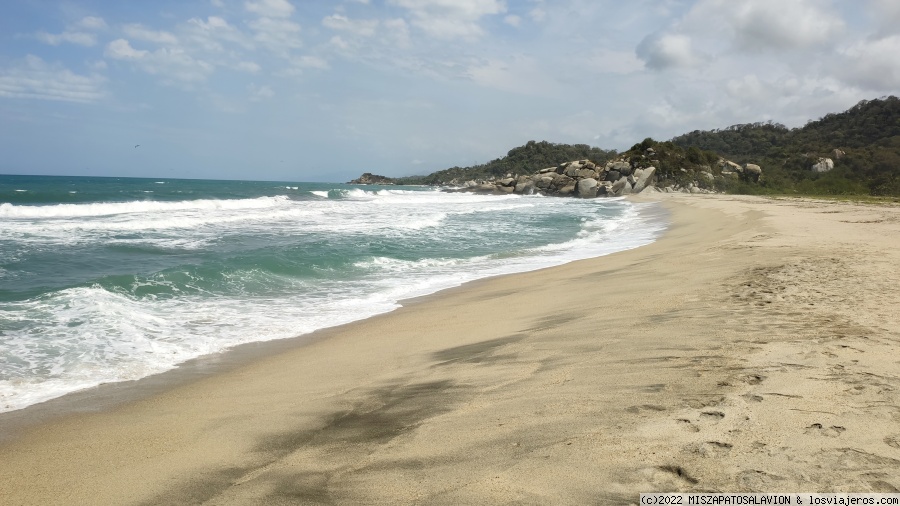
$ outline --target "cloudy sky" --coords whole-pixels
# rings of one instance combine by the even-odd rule
[[[900,92],[900,2],[894,0],[258,0],[11,0],[0,3],[0,173],[132,176],[313,181],[344,181],[365,171],[400,176],[489,161],[530,140],[586,144],[622,150],[647,137],[665,139],[689,131],[772,119],[793,127],[864,100]]]

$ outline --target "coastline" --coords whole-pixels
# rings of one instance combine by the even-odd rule
[[[654,243],[636,249],[541,270],[484,279],[420,299],[396,311],[324,331],[328,336],[154,391],[150,395],[101,409],[53,418],[0,445],[0,502],[15,504],[141,504],[290,502],[437,503],[630,503],[643,491],[895,491],[900,489],[900,380],[895,373],[900,337],[895,313],[900,283],[900,209],[798,200],[782,201],[748,197],[656,195],[672,213],[672,228]]]

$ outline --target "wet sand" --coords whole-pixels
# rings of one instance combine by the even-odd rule
[[[658,242],[638,249],[545,270],[484,280],[419,300],[398,311],[329,331],[307,345],[291,346],[164,385],[92,410],[58,412],[41,422],[0,422],[0,504],[630,504],[649,491],[896,492],[900,486],[900,207],[730,196],[656,195],[671,215],[672,227]]]

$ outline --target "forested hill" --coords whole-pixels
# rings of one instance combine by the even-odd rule
[[[508,174],[529,174],[547,167],[555,166],[564,161],[588,159],[598,163],[604,163],[617,155],[615,150],[605,150],[583,144],[572,145],[551,143],[544,141],[537,142],[532,140],[522,146],[514,148],[504,157],[482,164],[464,168],[454,167],[438,171],[426,176],[416,176],[393,179],[397,184],[452,184],[461,183],[471,179],[482,179],[501,178]]]
[[[735,125],[724,129],[707,131],[695,131],[673,138],[672,143],[685,148],[695,147],[713,151],[738,162],[751,162],[762,166],[765,176],[760,182],[759,191],[772,193],[797,192],[816,194],[851,194],[900,195],[900,99],[891,96],[886,98],[864,101],[842,113],[829,114],[800,128],[788,129],[783,125],[771,122]],[[812,167],[826,159],[830,160],[834,169],[818,172]]]
[[[725,190],[731,192],[780,194],[900,196],[900,99],[891,96],[862,102],[844,112],[829,114],[802,127],[790,129],[781,124],[771,122],[734,125],[723,129],[691,132],[674,138],[659,149],[656,158],[672,167],[659,166],[661,176],[668,174],[675,178],[692,178],[697,171],[707,171],[716,155],[744,166],[749,163],[761,167],[761,176],[751,181],[732,182]],[[471,180],[494,180],[503,178],[508,174],[528,174],[569,161],[587,159],[601,166],[617,157],[616,150],[606,150],[582,144],[572,145],[531,141],[510,151],[504,157],[470,167],[452,167],[428,175],[391,179],[397,184],[461,185]],[[635,147],[621,155],[626,158],[641,157]],[[651,139],[647,139],[642,149],[657,143]],[[665,160],[660,159],[666,153],[672,156]]]

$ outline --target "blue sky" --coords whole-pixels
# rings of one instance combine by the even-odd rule
[[[489,161],[530,140],[587,144],[623,150],[646,137],[665,139],[688,131],[770,120],[796,126],[871,98],[900,93],[900,2],[893,0],[632,0],[194,0],[12,0],[0,3],[0,173],[328,181],[345,181],[365,171],[400,176]]]

